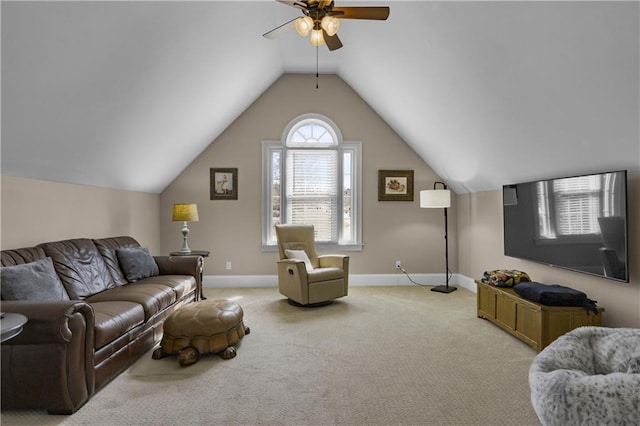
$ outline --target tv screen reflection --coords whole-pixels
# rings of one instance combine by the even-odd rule
[[[628,281],[626,171],[619,171],[522,183],[503,186],[504,224],[504,243],[505,255],[534,261],[618,280]]]

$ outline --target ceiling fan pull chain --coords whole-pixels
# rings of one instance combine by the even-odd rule
[[[316,88],[317,90],[319,86],[318,85],[319,72],[318,71],[318,45],[316,45]]]

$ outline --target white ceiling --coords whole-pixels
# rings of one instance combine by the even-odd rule
[[[640,7],[638,2],[512,2],[342,1],[339,6],[390,4],[391,14],[387,22],[343,20],[339,33],[345,47],[333,53],[322,47],[319,52],[320,73],[337,73],[458,193],[497,189],[504,184],[540,178],[618,169],[640,173]],[[159,193],[277,78],[287,72],[315,73],[315,49],[294,32],[274,41],[260,35],[299,15],[299,11],[274,1],[144,2],[2,2],[2,174]]]

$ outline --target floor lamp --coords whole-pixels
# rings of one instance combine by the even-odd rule
[[[435,182],[432,190],[424,190],[420,191],[420,208],[444,208],[445,226],[445,268],[446,284],[443,286],[436,286],[430,289],[432,291],[446,293],[450,293],[458,289],[454,287],[449,286],[449,280],[450,276],[448,262],[448,223],[447,210],[451,203],[451,195],[445,183],[437,181]],[[443,189],[436,189],[438,184],[442,185]]]

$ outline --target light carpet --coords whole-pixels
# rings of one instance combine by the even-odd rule
[[[85,406],[72,416],[50,416],[40,411],[4,411],[0,419],[3,425],[406,425],[540,425],[531,405],[527,371],[536,353],[533,349],[476,315],[476,295],[464,289],[448,294],[431,292],[428,287],[401,287],[352,287],[348,296],[326,306],[315,308],[292,307],[274,288],[204,289],[208,298],[233,299],[243,307],[245,323],[252,331],[239,344],[237,357],[228,361],[209,354],[191,367],[179,367],[175,356],[153,361],[149,352],[95,395]]]

